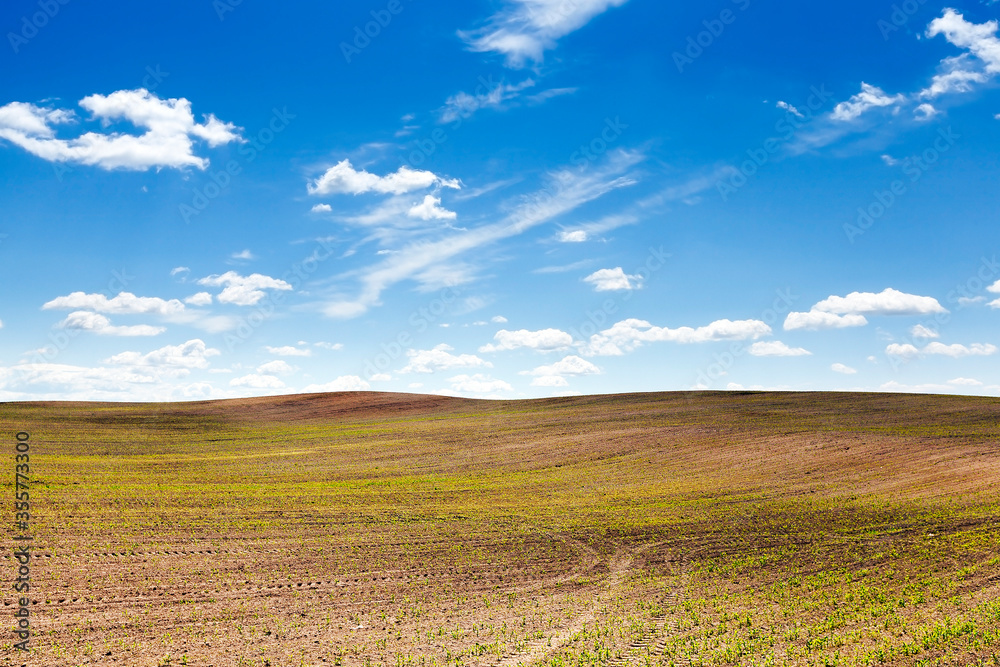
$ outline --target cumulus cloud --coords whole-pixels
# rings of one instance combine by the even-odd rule
[[[624,291],[638,289],[641,285],[641,277],[637,275],[627,275],[620,266],[612,269],[601,269],[585,277],[583,281],[593,285],[595,290],[599,292],[604,291]]]
[[[84,309],[107,314],[154,314],[164,316],[175,315],[184,311],[186,306],[180,301],[175,299],[166,300],[155,297],[140,297],[128,292],[122,292],[110,299],[103,294],[89,294],[82,292],[74,292],[66,296],[58,297],[43,304],[42,308],[46,310],[53,309]]]
[[[502,8],[488,20],[486,26],[478,30],[459,33],[473,51],[498,53],[505,56],[509,67],[523,67],[527,61],[542,62],[544,51],[553,49],[560,38],[584,26],[592,19],[610,8],[623,5],[628,0],[576,0],[569,2],[562,0],[508,0]]]
[[[429,350],[408,350],[407,355],[409,359],[409,363],[398,372],[403,373],[432,373],[438,370],[444,370],[453,368],[476,367],[492,367],[492,363],[486,361],[474,355],[469,354],[451,355],[452,346],[442,343]]]
[[[628,319],[619,322],[609,328],[591,336],[584,349],[587,354],[605,356],[616,356],[625,354],[647,343],[658,342],[671,342],[685,344],[727,340],[740,340],[755,339],[771,334],[772,330],[766,323],[756,320],[731,321],[727,319],[716,321],[700,328],[682,327],[675,329],[654,326],[647,321],[635,319]]]
[[[332,206],[329,204],[321,203],[313,206],[310,210],[313,213],[327,213],[332,212]]]
[[[233,387],[242,387],[254,389],[281,389],[287,385],[279,379],[271,375],[263,375],[255,373],[232,379],[229,384]]]
[[[830,117],[839,121],[854,121],[867,111],[873,108],[887,107],[902,103],[906,98],[902,95],[889,96],[878,87],[862,82],[861,87],[861,92],[853,96],[847,101],[837,104]]]
[[[281,346],[279,347],[265,346],[265,350],[270,353],[279,356],[289,356],[306,357],[311,356],[312,352],[310,349],[303,349],[292,346]]]
[[[865,326],[869,322],[863,315],[841,315],[813,310],[809,312],[790,312],[786,318],[783,326],[785,330],[819,330]]]
[[[195,368],[202,369],[209,367],[209,358],[221,354],[219,350],[207,346],[205,342],[200,339],[192,339],[180,345],[166,346],[145,354],[134,351],[122,352],[107,359],[105,363],[133,366],[164,367]]]
[[[292,286],[285,281],[256,273],[246,276],[242,276],[234,271],[229,271],[223,274],[208,276],[197,281],[200,285],[220,287],[225,286],[223,290],[217,297],[218,302],[244,306],[255,305],[266,296],[264,289],[271,289],[285,291],[292,290]]]
[[[934,19],[929,25],[925,35],[932,38],[938,35],[944,35],[945,39],[954,45],[967,50],[973,55],[983,62],[986,71],[990,73],[1000,73],[1000,40],[997,36],[998,23],[995,19],[982,24],[975,24],[965,20],[963,15],[948,7],[941,17]]]
[[[839,314],[886,315],[917,315],[943,313],[948,312],[935,298],[908,294],[888,287],[880,293],[852,292],[845,297],[831,296],[813,306],[811,310]]]
[[[981,386],[984,384],[982,382],[975,379],[967,378],[954,378],[956,379],[949,380],[948,384],[959,386]]]
[[[441,199],[432,195],[426,195],[421,203],[413,205],[407,212],[407,216],[424,220],[437,219],[452,220],[456,219],[457,214],[440,206]]]
[[[125,121],[144,131],[141,135],[115,131],[102,132],[86,132],[72,139],[58,138],[56,128],[77,123],[75,112],[15,101],[0,108],[0,138],[5,140],[47,161],[80,164],[107,169],[144,170],[167,167],[179,169],[193,167],[203,170],[209,166],[209,159],[194,155],[194,140],[200,140],[213,147],[242,140],[237,127],[210,114],[200,123],[196,122],[189,101],[184,98],[162,99],[145,89],[121,90],[106,96],[97,94],[80,99],[79,105],[106,128],[116,121]]]
[[[857,373],[857,370],[846,365],[838,362],[831,365],[830,369],[835,372],[847,375],[852,375]]]
[[[398,195],[428,188],[434,185],[457,189],[461,187],[459,181],[444,179],[429,171],[413,169],[404,165],[396,171],[385,176],[379,176],[364,170],[356,170],[349,160],[345,159],[330,168],[321,176],[306,186],[310,195],[345,194],[361,194],[371,192]]]
[[[65,329],[87,331],[101,335],[122,336],[126,337],[137,336],[155,336],[164,332],[166,328],[147,325],[119,326],[112,325],[110,320],[106,316],[96,313],[85,311],[77,311],[69,314],[58,326]]]
[[[509,321],[506,317],[497,315],[499,316],[494,316],[491,318],[491,322],[501,324],[507,323]]]
[[[813,330],[830,329],[863,326],[869,323],[864,315],[877,316],[904,315],[923,315],[949,312],[937,300],[931,297],[908,294],[888,287],[880,293],[854,292],[845,296],[831,296],[815,304],[809,312],[791,312],[785,319],[784,330],[808,329]]]
[[[959,344],[946,345],[939,342],[932,342],[919,349],[911,344],[889,344],[886,349],[886,354],[904,358],[913,358],[923,355],[937,355],[957,358],[971,356],[990,356],[995,354],[999,348],[991,344],[974,343],[968,346]]]
[[[358,376],[341,376],[325,384],[312,384],[305,387],[303,391],[306,393],[342,392],[349,391],[365,391],[370,390],[370,384]]]
[[[782,357],[805,356],[813,354],[804,348],[792,348],[780,341],[760,341],[751,345],[749,352],[752,356],[767,357]]]
[[[479,348],[479,351],[484,353],[527,348],[545,352],[549,352],[567,348],[574,342],[571,335],[558,329],[550,328],[538,331],[520,330],[515,331],[501,330],[494,335],[495,344],[487,344]]]
[[[196,306],[205,306],[209,305],[213,302],[213,298],[211,294],[207,292],[199,292],[184,299],[185,303]]]
[[[918,105],[914,111],[914,116],[917,121],[925,122],[932,119],[942,113],[929,103],[924,103],[919,105]]]
[[[940,338],[939,333],[921,324],[917,324],[910,329],[910,333],[913,338],[932,339]]]
[[[286,362],[282,360],[273,360],[260,365],[256,368],[257,373],[273,375],[289,375],[294,373],[297,369]]]
[[[468,375],[462,374],[448,379],[452,389],[457,392],[477,394],[487,394],[499,392],[508,392],[513,391],[513,387],[505,381],[497,379],[493,379],[491,376],[482,374]]]
[[[520,375],[530,375],[540,379],[541,384],[532,383],[533,386],[566,386],[553,378],[567,376],[579,376],[600,374],[601,370],[594,364],[576,355],[569,355],[554,364],[539,366],[529,371],[521,371]]]

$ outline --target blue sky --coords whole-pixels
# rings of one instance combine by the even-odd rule
[[[357,1],[276,5],[230,0],[183,1],[161,6],[13,0],[1,11],[0,85],[0,282],[0,399],[188,400],[302,392],[368,389],[496,398],[689,389],[878,390],[1000,395],[1000,264],[997,257],[1000,11],[994,2],[825,3],[810,5],[733,0],[678,5],[644,0]]]

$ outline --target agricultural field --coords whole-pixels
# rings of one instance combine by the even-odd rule
[[[446,397],[363,392],[172,404],[5,403],[0,408],[9,472],[4,478],[6,526],[14,525],[15,433],[31,433],[31,653],[16,652],[13,631],[0,640],[1,665],[383,666],[392,667],[659,665],[1000,665],[1000,400],[981,398],[887,394],[708,392],[612,395],[517,401],[476,401]],[[18,593],[4,585],[4,616],[12,629]],[[18,565],[8,547],[6,581],[15,581]]]

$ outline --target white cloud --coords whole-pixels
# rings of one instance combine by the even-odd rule
[[[161,367],[195,368],[202,369],[209,367],[209,358],[221,354],[219,350],[207,346],[205,342],[200,339],[192,339],[180,345],[166,346],[145,354],[133,351],[122,352],[109,358],[105,362],[119,365]]]
[[[989,78],[984,72],[965,69],[969,65],[967,57],[946,58],[941,64],[945,71],[934,76],[930,85],[919,93],[919,97],[925,99],[932,99],[942,95],[956,93],[967,93],[973,90],[975,84],[986,82]]]
[[[521,348],[528,348],[545,352],[555,351],[569,347],[574,342],[571,335],[558,329],[551,328],[537,331],[521,330],[514,331],[499,330],[494,337],[498,344],[488,344],[479,348],[480,352],[488,353]]]
[[[430,350],[408,350],[409,363],[398,372],[402,374],[415,372],[420,373],[432,373],[438,370],[444,370],[453,368],[492,367],[492,363],[486,361],[474,355],[468,354],[454,355],[449,352],[455,348],[443,343]]]
[[[559,232],[559,241],[566,243],[576,243],[588,241],[588,233],[584,230],[564,231]]]
[[[246,276],[242,276],[234,271],[229,271],[221,275],[213,275],[197,280],[198,284],[208,286],[225,286],[224,290],[217,296],[218,302],[244,306],[255,305],[267,295],[263,290],[270,289],[286,291],[292,290],[292,286],[285,281],[256,273]]]
[[[308,349],[302,349],[291,346],[283,346],[279,347],[265,346],[265,350],[269,353],[279,356],[307,357],[312,355],[312,351]]]
[[[535,86],[535,82],[531,78],[517,84],[500,83],[482,92],[478,88],[476,93],[472,95],[462,92],[448,98],[439,116],[439,122],[448,123],[471,117],[478,110],[488,108],[498,109],[503,107],[504,102],[511,100],[519,96],[522,90]]]
[[[506,317],[497,315],[491,318],[491,322],[496,323],[503,324],[508,322],[508,319]]]
[[[257,373],[273,375],[289,375],[294,373],[297,369],[286,362],[282,360],[273,360],[260,365],[256,368]]]
[[[805,356],[813,354],[804,348],[791,348],[786,344],[780,341],[759,341],[750,346],[749,352],[752,356],[767,357],[782,357]]]
[[[984,302],[986,297],[978,296],[976,297],[959,297],[958,302],[960,306],[967,306]]]
[[[467,41],[473,51],[498,53],[504,55],[509,66],[522,67],[527,61],[542,62],[544,51],[553,49],[560,38],[582,27],[595,17],[610,8],[623,5],[627,0],[522,0],[507,0],[505,6],[490,18],[484,28],[468,33],[463,32],[459,35]]]
[[[571,376],[595,375],[601,373],[600,369],[592,363],[576,355],[570,355],[565,357],[561,360],[550,365],[539,366],[530,371],[521,371],[520,374],[525,375],[530,375],[538,377]],[[555,385],[545,385],[548,386],[557,386]]]
[[[959,386],[981,386],[984,384],[982,382],[974,379],[966,378],[954,378],[956,379],[949,380],[948,384]]]
[[[867,325],[867,319],[861,315],[838,315],[826,312],[813,311],[806,312],[790,312],[786,318],[783,326],[784,330],[818,330],[854,327]]]
[[[329,204],[321,203],[313,206],[310,210],[313,213],[327,213],[332,212],[332,206]]]
[[[413,205],[407,212],[408,216],[424,220],[437,219],[452,220],[456,219],[457,215],[454,211],[450,211],[441,207],[441,199],[429,194],[424,197],[422,203]]]
[[[910,330],[911,336],[915,338],[930,339],[936,339],[940,337],[939,333],[921,324],[916,324]]]
[[[185,303],[196,306],[205,306],[210,305],[213,301],[212,295],[207,292],[199,292],[184,299]]]
[[[592,335],[584,349],[585,353],[592,355],[609,356],[622,355],[639,347],[645,343],[658,342],[672,342],[684,344],[701,343],[714,341],[755,339],[771,334],[772,330],[766,323],[756,320],[731,321],[727,319],[716,321],[700,328],[682,327],[675,329],[654,326],[646,321],[635,319],[628,319],[619,322],[608,329]]]
[[[914,315],[944,313],[948,312],[937,300],[931,297],[921,296],[904,293],[888,287],[880,293],[854,292],[844,297],[832,296],[814,305],[811,310],[822,312],[841,314],[882,315]]]
[[[838,362],[831,365],[830,369],[835,372],[847,375],[852,375],[857,373],[857,370],[846,365]]]
[[[324,349],[332,350],[334,351],[338,350],[343,349],[344,345],[341,343],[337,343],[321,342],[323,341],[314,343],[314,346]]]
[[[65,329],[89,331],[101,335],[124,336],[154,336],[164,332],[166,328],[147,325],[117,326],[112,325],[109,319],[103,315],[86,311],[76,311],[69,314],[58,326]]]
[[[341,376],[330,382],[323,384],[314,384],[306,386],[303,391],[306,393],[321,393],[334,392],[357,391],[365,391],[370,390],[370,384],[359,377],[353,376]]]
[[[569,387],[569,382],[564,377],[556,375],[547,375],[534,378],[531,383],[531,386],[544,387]]]
[[[110,314],[154,314],[164,316],[175,315],[184,311],[186,306],[180,301],[175,299],[166,300],[155,297],[138,297],[128,292],[123,292],[110,299],[103,294],[89,294],[82,292],[74,292],[66,296],[58,297],[42,305],[42,309],[83,309]]]
[[[995,345],[975,343],[968,346],[957,344],[948,345],[938,342],[933,342],[926,345],[922,350],[922,354],[939,355],[943,355],[955,358],[969,356],[990,356],[996,353],[998,349]]]
[[[627,275],[620,266],[612,269],[601,269],[585,277],[583,281],[593,285],[596,291],[617,291],[639,289],[641,286],[641,276],[635,275]]]
[[[938,342],[932,342],[919,349],[911,344],[889,344],[886,349],[887,355],[907,358],[912,358],[922,355],[937,355],[957,358],[971,356],[991,356],[997,352],[998,348],[991,344],[974,343],[968,346],[957,344],[948,345]]]
[[[330,168],[321,176],[307,186],[310,195],[324,195],[336,193],[347,194],[360,194],[370,192],[399,195],[428,188],[435,185],[457,189],[461,187],[457,180],[445,180],[429,171],[412,169],[404,164],[395,172],[382,177],[363,170],[356,170],[349,160],[345,159]]]
[[[987,291],[993,293],[1000,293],[1000,279],[986,288]]]
[[[513,387],[508,383],[502,380],[494,379],[488,375],[480,374],[473,375],[459,375],[448,379],[452,389],[457,392],[480,394],[485,394],[499,392],[508,392],[513,391]]]
[[[777,101],[776,107],[787,111],[801,118],[805,116],[801,113],[798,109],[792,105],[786,102],[782,101]]]
[[[186,274],[190,273],[190,268],[183,266],[179,266],[174,268],[170,272],[170,276],[173,277],[180,274]]]
[[[932,119],[941,113],[941,112],[932,105],[928,103],[924,103],[919,105],[918,105],[914,111],[914,116],[917,121],[924,122]]]
[[[948,7],[940,18],[936,18],[929,25],[925,35],[932,38],[940,34],[944,35],[947,41],[958,47],[966,49],[984,63],[986,71],[992,73],[1000,73],[1000,40],[996,35],[998,23],[995,19],[982,24],[976,24],[966,21],[963,15]]]
[[[241,377],[232,379],[229,384],[233,387],[243,387],[255,389],[280,389],[286,386],[281,380],[271,375],[249,374]]]
[[[146,132],[137,135],[114,131],[105,133],[87,132],[71,139],[58,138],[55,132],[56,126],[76,123],[74,112],[16,102],[0,107],[0,137],[47,161],[73,163],[95,166],[108,170],[117,168],[135,170],[169,167],[178,169],[193,167],[203,170],[209,166],[209,160],[194,155],[194,139],[202,139],[211,147],[241,141],[238,128],[209,114],[202,123],[196,123],[188,99],[162,99],[144,89],[118,91],[106,96],[97,94],[83,98],[78,104],[106,127],[116,121],[123,120]]]
[[[374,382],[384,382],[391,381],[392,377],[390,374],[382,373],[371,375],[370,380]]]
[[[891,167],[899,164],[899,160],[898,160],[887,154],[882,154],[881,158],[886,165]]]
[[[230,255],[230,259],[237,260],[243,260],[247,261],[256,259],[256,257],[249,249],[245,249],[239,252],[235,252]]]
[[[440,271],[434,272],[456,256],[482,246],[515,236],[619,188],[633,185],[636,181],[622,173],[642,159],[638,154],[615,150],[608,156],[606,165],[592,167],[585,174],[574,168],[549,174],[550,184],[528,198],[500,221],[457,233],[450,233],[437,240],[417,240],[388,256],[378,264],[355,273],[361,276],[361,293],[354,299],[340,298],[327,304],[323,310],[328,316],[342,318],[357,317],[376,304],[383,290],[403,280],[414,278],[433,288],[440,287]],[[446,274],[450,280],[454,274]]]
[[[848,101],[839,103],[831,114],[831,118],[840,121],[853,121],[870,109],[891,106],[903,102],[905,98],[901,95],[890,96],[878,87],[862,82],[860,92],[852,97]]]

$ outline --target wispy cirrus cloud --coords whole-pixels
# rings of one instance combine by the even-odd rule
[[[488,19],[485,26],[479,29],[459,33],[473,51],[498,53],[505,56],[507,65],[516,68],[522,67],[529,61],[539,63],[543,60],[544,52],[554,48],[560,38],[583,27],[595,17],[611,8],[624,5],[628,0],[522,0],[508,0],[502,9]]]

